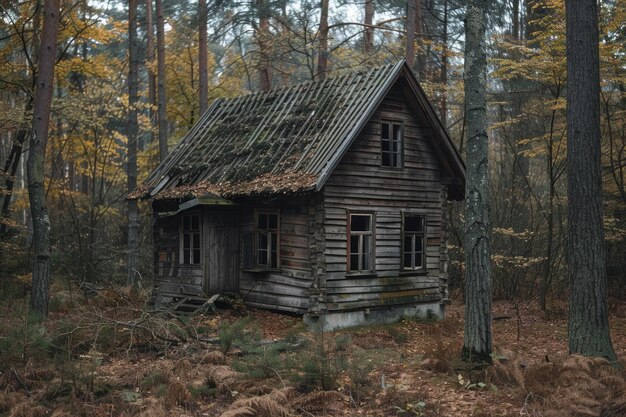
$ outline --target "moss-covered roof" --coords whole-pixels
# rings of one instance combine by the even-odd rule
[[[211,194],[226,198],[255,195],[272,195],[303,192],[319,189],[341,157],[402,72],[408,68],[404,62],[351,73],[342,76],[234,98],[217,100],[141,186],[131,194],[128,198],[185,198]]]

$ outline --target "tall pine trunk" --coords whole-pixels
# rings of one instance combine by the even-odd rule
[[[199,53],[199,100],[200,116],[204,114],[208,107],[208,39],[207,28],[208,20],[206,0],[198,0],[198,13],[199,21],[198,25]]]
[[[168,153],[168,131],[167,108],[166,81],[165,56],[165,44],[164,19],[163,0],[156,0],[157,26],[157,56],[158,66],[157,70],[158,74],[158,127],[159,149],[160,161],[164,160]]]
[[[406,23],[406,40],[405,59],[411,69],[413,69],[415,58],[415,41],[416,19],[416,10],[417,0],[407,0]]]
[[[138,129],[138,106],[139,102],[138,89],[139,47],[137,36],[137,0],[129,0],[129,25],[128,29],[129,71],[128,78],[129,104],[127,128],[127,187],[129,193],[135,190],[137,183],[137,151]],[[137,285],[137,273],[139,265],[139,222],[137,200],[128,200],[128,260],[127,285]]]
[[[611,343],[608,319],[607,290],[603,220],[600,127],[600,103],[599,46],[597,4],[595,0],[566,0],[566,43],[568,84],[567,91],[567,126],[568,144],[567,148],[568,200],[568,232],[567,251],[570,298],[568,335],[570,352],[587,356],[603,357],[617,365],[617,358]]]
[[[363,46],[363,51],[367,58],[372,52],[373,46],[373,38],[374,30],[372,26],[373,25],[374,11],[374,0],[365,0],[365,4],[364,23],[366,26],[364,31]]]
[[[329,31],[328,22],[329,4],[329,0],[321,0],[320,20],[319,31],[319,41],[318,62],[316,80],[325,80],[328,70],[328,37]]]
[[[257,69],[261,91],[269,91],[271,88],[273,74],[272,73],[272,64],[270,61],[269,53],[270,45],[270,8],[268,0],[256,0],[256,4],[259,21],[256,36],[259,49],[259,61]]]
[[[30,208],[33,225],[33,245],[34,259],[32,275],[32,293],[30,301],[30,310],[42,319],[48,315],[48,309],[50,278],[50,222],[46,202],[46,191],[44,185],[44,165],[50,118],[51,104],[53,92],[54,66],[56,59],[56,46],[59,23],[60,6],[58,0],[45,0],[44,4],[43,25],[39,55],[36,89],[33,104],[33,117],[27,165],[27,170]]]
[[[149,115],[152,129],[150,133],[150,142],[154,142],[154,133],[157,127],[157,119],[155,110],[157,107],[156,94],[157,86],[156,77],[154,69],[155,50],[154,41],[153,7],[153,0],[146,0],[146,56],[148,65],[148,101],[150,106],[149,111]]]
[[[464,79],[467,155],[467,162],[465,226],[466,230],[464,246],[466,261],[465,296],[465,317],[463,358],[472,362],[482,362],[491,363],[492,342],[491,301],[491,270],[489,232],[490,227],[489,216],[488,137],[486,131],[487,122],[486,101],[486,47],[485,43],[486,19],[486,0],[469,0],[465,22],[465,81]]]

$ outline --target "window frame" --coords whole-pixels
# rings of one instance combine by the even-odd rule
[[[380,164],[381,168],[389,169],[393,169],[395,170],[404,168],[404,153],[405,131],[405,126],[404,121],[400,120],[386,119],[382,119],[380,122]],[[384,154],[388,153],[390,162],[392,162],[395,154],[393,151],[393,143],[398,142],[397,158],[398,160],[398,165],[386,165],[383,163],[384,159]],[[390,137],[386,139],[383,136],[383,125],[386,124],[390,127],[388,131]],[[394,126],[399,126],[400,136],[397,140],[393,137]],[[385,151],[383,148],[383,141],[389,141],[389,151]]]
[[[419,272],[426,270],[427,238],[427,220],[428,218],[427,213],[416,211],[403,211],[402,214],[401,237],[400,244],[400,263],[402,271]],[[406,217],[421,217],[422,221],[422,232],[408,232],[413,236],[412,243],[412,252],[405,252],[405,237],[407,236],[406,225]],[[415,237],[421,235],[422,239],[421,264],[418,268],[415,265],[416,256],[415,247]],[[411,266],[409,267],[405,266],[404,258],[406,253],[411,253]]]
[[[179,265],[188,266],[188,267],[201,266],[203,263],[203,249],[202,217],[201,213],[190,213],[181,215],[180,231],[179,258]],[[199,251],[199,257],[198,262],[193,262],[193,255],[195,250]],[[189,248],[185,248],[185,235],[190,235],[189,242]],[[193,219],[194,217],[198,219],[198,228],[193,230]],[[190,219],[189,223],[190,227],[189,229],[185,229],[185,221],[186,217]],[[198,235],[198,247],[195,248],[193,236]],[[188,250],[189,254],[189,261],[185,263],[185,254]]]
[[[376,212],[372,211],[351,211],[347,210],[346,245],[346,275],[370,275],[375,274],[376,266],[376,256],[375,252],[376,248]],[[356,235],[363,236],[367,235],[370,236],[369,269],[361,269],[351,270],[351,255],[352,257],[351,244],[352,236],[355,234],[352,230],[352,216],[370,216],[370,227],[369,234],[357,231]],[[365,255],[359,252],[358,257]],[[360,239],[360,244],[362,247],[362,239]],[[358,263],[362,263],[361,258]]]
[[[254,228],[254,264],[257,270],[280,270],[280,251],[281,247],[280,230],[280,210],[262,209],[264,210],[255,210],[254,221],[255,219]],[[271,235],[272,232],[276,234],[275,242],[272,242],[271,236],[268,240],[268,245],[266,251],[267,252],[266,257],[267,264],[261,264],[260,261],[259,237],[263,231]],[[269,217],[268,220],[268,226],[264,229],[259,228],[259,215],[276,215],[276,229],[269,229]],[[276,265],[272,267],[271,263],[272,243],[274,243],[276,247]]]

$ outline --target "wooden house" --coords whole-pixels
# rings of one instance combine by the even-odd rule
[[[216,101],[131,198],[151,198],[154,218],[155,289],[163,300],[208,296],[215,293],[238,292],[247,305],[302,314],[308,323],[317,323],[327,329],[397,320],[403,316],[443,317],[447,298],[446,201],[463,199],[466,167],[406,62],[399,63],[275,90]]]

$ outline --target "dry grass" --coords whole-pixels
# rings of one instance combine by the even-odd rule
[[[508,387],[517,399],[524,402],[523,410],[526,415],[542,415],[546,417],[609,417],[626,416],[626,380],[623,372],[614,370],[606,360],[598,358],[589,358],[575,355],[570,357],[553,358],[550,362],[544,362],[522,367],[517,357],[504,363],[497,361],[488,373],[489,381],[501,387]]]

